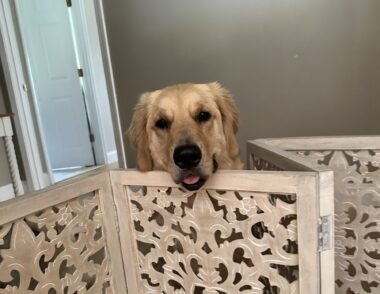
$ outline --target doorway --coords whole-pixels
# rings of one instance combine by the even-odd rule
[[[107,47],[102,38],[104,27],[98,27],[99,13],[96,1],[36,0],[24,0],[12,1],[6,0],[0,4],[0,14],[4,16],[1,22],[1,40],[4,50],[1,55],[3,64],[7,73],[7,84],[10,91],[12,109],[16,114],[16,129],[20,135],[21,153],[26,175],[27,184],[30,190],[35,190],[105,164],[112,164],[118,161],[114,134],[109,95],[113,97],[113,93],[109,94],[109,82],[105,72],[109,73],[108,60],[104,58],[104,47]]]
[[[41,137],[46,148],[47,160],[52,172],[66,170],[92,166],[96,165],[96,160],[91,141],[91,126],[89,122],[85,96],[81,83],[82,71],[78,62],[78,52],[76,47],[72,19],[65,1],[59,0],[21,0],[15,1],[22,41],[28,69],[37,117],[39,122]]]

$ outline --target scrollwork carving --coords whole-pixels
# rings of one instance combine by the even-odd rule
[[[106,247],[99,201],[97,194],[89,195],[45,209],[0,227],[0,293],[45,293],[49,294],[58,293],[112,293],[110,278],[109,256]]]
[[[145,293],[298,293],[297,219],[296,212],[296,195],[274,195],[254,192],[222,191],[211,190],[187,193],[175,188],[145,187],[131,186],[126,189],[129,197],[133,222],[133,236],[136,242],[138,254],[138,273],[141,278],[138,282]]]
[[[253,170],[259,170],[276,171],[280,171],[284,169],[282,169],[272,163],[265,160],[259,157],[254,154],[250,154],[250,162],[251,160],[250,168]]]
[[[380,150],[348,150],[340,151],[328,150],[326,151],[298,151],[294,153],[322,165],[327,166],[334,170],[335,184],[335,233],[336,275],[336,292],[349,294],[370,293],[379,293],[380,289]]]

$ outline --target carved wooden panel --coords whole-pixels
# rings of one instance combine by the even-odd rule
[[[137,283],[141,293],[286,293],[298,293],[299,270],[297,248],[297,198],[295,194],[285,195],[251,192],[204,190],[194,193],[185,192],[178,188],[164,188],[144,186],[129,186],[124,188],[130,205],[132,222],[132,238],[137,246],[138,276]]]
[[[291,151],[298,155],[309,159],[321,165],[327,166],[334,170],[335,174],[335,243],[336,265],[336,293],[380,293],[380,150],[366,150],[354,151],[346,150],[344,151]]]
[[[0,225],[0,293],[45,293],[49,294],[60,293],[92,293],[96,294],[105,293],[113,293],[111,287],[109,254],[107,250],[99,198],[97,193],[92,193],[45,209],[4,225]]]

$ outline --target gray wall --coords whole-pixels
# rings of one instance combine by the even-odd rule
[[[2,138],[0,138],[0,187],[11,183],[11,179],[8,167],[7,159],[5,151],[5,147]],[[1,64],[0,65],[0,113],[4,113],[9,112],[9,109],[6,104],[6,98],[7,92],[5,86],[5,82]]]
[[[316,1],[294,0],[197,0],[189,1],[167,0],[152,1],[148,0],[104,0],[105,15],[122,125],[126,127],[130,121],[133,107],[140,93],[180,82],[200,82],[219,81],[234,94],[241,114],[241,129],[239,136],[243,154],[246,140],[261,137],[318,135],[380,134],[379,112],[380,107],[380,0],[322,0]],[[129,167],[134,164],[134,152],[127,150]]]

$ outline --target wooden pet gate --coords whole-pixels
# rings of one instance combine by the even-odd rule
[[[204,189],[197,192],[188,192],[175,185],[168,174],[163,172],[140,173],[132,170],[101,170],[53,186],[48,189],[0,203],[0,293],[95,293],[130,293],[220,293],[306,293],[333,293],[333,277],[330,270],[333,266],[332,239],[319,233],[322,211],[328,223],[333,211],[332,197],[328,198],[332,176],[330,171],[321,176],[319,172],[265,171],[220,171],[208,180]],[[322,180],[329,186],[324,190],[320,186]],[[327,196],[319,199],[320,192]],[[326,231],[330,228],[327,222]]]

